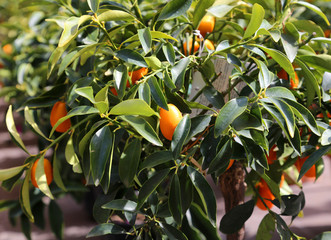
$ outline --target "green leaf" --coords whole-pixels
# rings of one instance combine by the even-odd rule
[[[119,226],[112,223],[104,223],[99,225],[98,225],[93,228],[87,235],[86,237],[88,238],[91,237],[101,236],[109,234],[126,234],[126,230]]]
[[[161,61],[155,56],[148,56],[150,57],[145,57],[145,60],[150,68],[153,70],[158,70],[163,68],[163,65]]]
[[[203,90],[203,93],[210,103],[215,107],[219,109],[220,109],[225,105],[223,95],[217,91],[214,87],[210,86],[205,86]]]
[[[143,56],[137,52],[133,50],[129,49],[123,49],[116,52],[115,51],[115,56],[128,63],[142,67],[148,67],[148,65],[145,60]]]
[[[304,162],[300,171],[299,176],[297,180],[298,181],[302,178],[309,169],[320,160],[322,156],[323,156],[328,152],[330,151],[331,147],[331,145],[327,145],[329,146],[323,146],[311,154],[308,159]]]
[[[287,99],[286,101],[291,107],[294,113],[303,121],[304,121],[307,126],[312,130],[312,132],[318,136],[321,136],[321,134],[319,130],[316,122],[314,117],[310,111],[302,105],[299,103],[295,101]]]
[[[183,145],[189,133],[191,126],[191,121],[189,115],[185,115],[178,124],[174,132],[173,137],[171,143],[171,150],[173,153],[174,159],[175,159],[179,158]]]
[[[19,199],[22,210],[32,223],[33,221],[34,223],[34,217],[32,213],[31,208],[29,189],[30,189],[29,184],[31,177],[31,170],[27,170],[29,171],[26,171],[26,175],[20,190],[20,194]]]
[[[169,110],[168,108],[167,101],[157,80],[156,77],[153,76],[148,79],[149,88],[150,86],[152,96],[155,102],[162,108],[168,111]]]
[[[297,54],[299,48],[297,44],[296,40],[292,35],[284,33],[282,33],[281,36],[281,41],[284,48],[285,52],[287,56],[291,63],[294,60]]]
[[[75,92],[79,95],[87,99],[92,103],[96,103],[93,93],[93,88],[90,86],[86,86],[88,87],[84,87],[75,89]]]
[[[100,0],[87,0],[88,5],[91,10],[95,13],[97,12],[99,8],[99,4]]]
[[[176,86],[173,81],[170,77],[170,76],[167,69],[165,71],[164,69],[163,76],[164,84],[171,90],[177,89],[176,88]]]
[[[230,157],[231,159],[233,149],[232,148],[232,140],[228,140],[221,148],[219,152],[217,153],[215,157],[209,165],[208,174],[211,174],[229,165]]]
[[[282,100],[275,98],[270,97],[270,98],[267,99],[271,102],[272,102],[282,115],[286,122],[287,127],[291,138],[295,137],[294,136],[295,126],[295,119],[294,114],[292,110],[288,104]]]
[[[30,155],[23,142],[18,132],[17,131],[14,120],[12,109],[12,105],[10,105],[7,112],[6,117],[6,125],[9,132],[12,138],[18,146],[22,149],[27,153]]]
[[[296,101],[296,99],[290,90],[284,87],[270,87],[272,88],[267,88],[265,92],[266,97],[280,98],[287,99],[294,101]]]
[[[34,130],[37,133],[42,137],[45,139],[48,139],[43,133],[40,129],[36,122],[35,122],[32,112],[27,105],[24,109],[24,117],[25,119],[30,125]]]
[[[321,145],[323,146],[330,145],[331,143],[331,129],[326,129],[323,133],[321,139]]]
[[[262,220],[259,225],[256,237],[256,240],[271,240],[272,237],[275,230],[275,220],[272,215],[268,213]]]
[[[327,240],[331,239],[331,231],[327,231],[327,232],[322,233],[314,237],[312,240]]]
[[[152,37],[149,26],[148,28],[140,29],[138,31],[138,36],[141,43],[144,51],[146,54],[150,51],[152,43]]]
[[[140,170],[142,170],[146,168],[152,168],[161,164],[174,160],[172,152],[167,150],[163,150],[165,151],[160,151],[153,153],[150,155],[142,162],[140,166]]]
[[[21,218],[21,230],[22,232],[28,240],[31,240],[31,227],[30,223],[28,219],[25,215],[21,215],[20,220]]]
[[[303,55],[299,56],[299,59],[306,63],[308,65],[317,69],[318,70],[331,72],[331,56],[326,54],[320,54],[318,55]]]
[[[186,57],[182,59],[171,69],[172,79],[175,84],[177,88],[177,89],[181,89],[183,87],[186,70],[190,62],[190,58],[188,57]]]
[[[91,20],[92,18],[92,16],[88,15],[83,15],[80,17],[72,17],[68,18],[64,24],[64,29],[60,38],[59,42],[58,47],[63,47],[67,44],[69,44],[71,40],[75,38],[79,30],[80,25],[81,25],[87,21]]]
[[[170,42],[165,43],[167,44],[163,44],[162,49],[165,56],[168,62],[172,65],[174,65],[175,61],[175,52],[173,46]]]
[[[178,176],[177,174],[174,174],[170,185],[169,196],[168,201],[169,209],[174,219],[179,226],[181,226],[183,214],[182,216],[182,207],[181,192],[181,188]]]
[[[294,217],[298,216],[301,211],[304,207],[305,203],[305,197],[303,192],[302,191],[297,195],[293,194],[287,195],[282,195],[281,198],[285,206],[282,210],[280,214],[281,215],[287,216],[291,216],[293,217],[292,219],[293,221]],[[274,199],[273,201],[272,199],[273,204],[280,208],[280,203],[278,199]]]
[[[138,169],[141,152],[141,143],[139,139],[135,138],[134,140],[127,145],[120,158],[119,165],[119,175],[121,180],[124,184],[127,187],[131,186]]]
[[[274,76],[273,77],[273,73],[270,72],[265,64],[261,61],[255,58],[251,57],[255,62],[260,70],[258,77],[261,89],[262,88],[268,88],[272,81]]]
[[[246,97],[240,97],[231,100],[224,105],[220,111],[216,119],[214,132],[215,136],[216,137],[220,136],[236,118],[240,115],[246,110],[248,103],[248,98]]]
[[[95,99],[96,103],[94,105],[99,111],[102,115],[103,114],[107,112],[109,107],[108,96],[109,86],[105,86],[95,95]]]
[[[312,38],[311,41],[315,41],[324,43],[331,44],[331,38],[321,37],[315,37],[317,38]]]
[[[151,90],[148,84],[149,83],[144,82],[140,84],[139,85],[138,91],[139,99],[144,100],[149,106],[151,103]]]
[[[159,185],[168,175],[170,171],[171,170],[167,168],[159,171],[158,171],[150,178],[143,184],[140,190],[138,197],[138,203],[137,210],[139,210],[143,205],[146,200],[156,189]]]
[[[122,211],[130,212],[134,212],[136,211],[137,203],[133,201],[124,199],[115,199],[103,205],[102,208],[107,209]]]
[[[134,116],[128,116],[130,115],[126,116],[120,116],[121,119],[127,122],[142,136],[147,140],[153,144],[157,146],[163,146],[163,144],[159,138],[157,134],[150,124],[143,118],[138,117]]]
[[[175,38],[165,33],[158,31],[150,31],[152,38],[153,39],[167,39],[172,40],[177,42],[179,41]],[[133,37],[128,38],[120,44],[122,45],[126,43],[131,42],[138,41],[139,39],[138,33],[132,36]]]
[[[192,167],[188,165],[187,170],[188,174],[200,197],[204,208],[203,210],[206,212],[208,217],[213,225],[215,225],[216,219],[216,201],[214,193],[212,189],[207,181],[204,176]]]
[[[107,162],[109,162],[111,158],[111,153],[113,142],[113,138],[114,138],[113,134],[110,129],[109,126],[104,126],[95,133],[92,138],[90,144],[89,148],[90,154],[90,161],[91,171],[93,179],[95,186],[99,185],[102,178],[105,173],[106,166]]]
[[[196,29],[197,29],[201,20],[204,16],[206,14],[206,10],[208,9],[214,4],[215,0],[200,0],[195,7],[193,15],[193,28]]]
[[[269,170],[267,159],[263,150],[262,147],[252,140],[252,139],[242,136],[240,137],[241,141],[246,145],[244,145],[246,150],[247,151],[253,156],[255,161],[262,167],[267,170]],[[252,165],[252,163],[250,164],[255,171],[256,169],[256,167],[254,167],[254,161]]]
[[[295,79],[295,73],[292,64],[286,56],[281,52],[277,50],[269,48],[259,45],[253,45],[251,46],[255,46],[261,49],[267,53],[290,75],[290,78]]]
[[[251,18],[244,35],[243,38],[244,39],[249,37],[253,35],[259,28],[264,18],[265,12],[264,8],[260,5],[256,3],[253,5]]]
[[[167,20],[175,18],[180,16],[186,13],[186,12],[190,7],[192,3],[192,0],[172,0],[166,4],[161,11],[159,16],[157,20],[159,21],[163,20]]]
[[[20,173],[28,164],[26,164],[21,166],[15,167],[4,169],[0,169],[0,182],[4,181],[13,177]]]
[[[238,205],[234,207],[223,216],[220,222],[220,231],[227,234],[231,234],[235,233],[239,230],[241,229],[245,222],[249,219],[253,212],[255,205],[255,204],[254,200],[250,200],[242,204]]]
[[[35,173],[35,178],[38,186],[41,191],[47,196],[51,199],[55,199],[54,198],[51,192],[47,183],[47,180],[44,167],[44,156],[41,156],[37,164],[36,170]]]
[[[49,205],[49,219],[51,228],[54,234],[57,238],[58,239],[62,240],[63,238],[64,221],[61,209],[60,208],[56,202],[52,200]]]
[[[296,4],[304,6],[309,9],[313,11],[317,14],[325,21],[327,25],[330,25],[330,23],[327,17],[320,8],[315,5],[311,4],[307,2],[300,1],[296,1],[291,4]]]
[[[75,152],[74,147],[73,139],[73,135],[70,135],[70,137],[67,143],[65,150],[65,156],[66,160],[72,167],[73,172],[78,173],[82,173],[82,168],[81,170],[80,162]]]
[[[54,181],[58,187],[62,189],[62,190],[66,192],[68,191],[62,180],[62,177],[60,171],[60,166],[61,162],[60,159],[58,159],[56,155],[56,151],[54,151],[53,156],[53,175]]]
[[[110,110],[109,114],[114,115],[136,115],[145,116],[149,117],[154,115],[158,117],[159,117],[159,114],[152,109],[144,100],[138,99],[130,99],[122,102],[116,105]]]
[[[108,10],[102,13],[98,16],[98,20],[101,22],[113,21],[117,21],[134,20],[134,16],[124,11],[116,10]]]
[[[229,5],[225,4],[221,4],[219,5],[215,5],[208,9],[207,12],[218,18],[222,18],[226,16],[236,5]]]
[[[312,102],[315,96],[315,93],[318,97],[320,102],[321,97],[321,93],[318,81],[316,77],[305,63],[300,60],[302,60],[299,56],[299,60],[298,57],[295,61],[301,68],[302,69],[302,73],[304,77],[305,82],[307,91],[312,94],[308,94],[307,100],[307,104],[310,105]]]
[[[261,120],[259,119],[254,115],[247,112],[245,112],[239,116],[232,122],[232,126],[238,131],[245,129],[255,129],[262,130],[263,128],[261,122]]]
[[[125,90],[128,79],[128,74],[127,67],[124,65],[120,65],[116,67],[113,73],[115,82],[115,88],[117,92],[119,98],[122,99],[124,95]]]
[[[184,233],[179,230],[171,225],[161,222],[160,221],[160,225],[163,230],[165,233],[169,238],[169,239],[178,240],[188,240]]]
[[[211,115],[199,115],[201,116],[197,116],[191,119],[191,126],[189,134],[186,139],[186,143],[187,142],[193,137],[199,133],[200,133],[205,130],[208,125],[209,127],[209,124],[211,120]]]

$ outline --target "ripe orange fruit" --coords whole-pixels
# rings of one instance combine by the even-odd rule
[[[231,169],[232,164],[233,166],[234,160],[232,159],[231,158],[228,166],[226,169],[227,171],[230,167]]]
[[[273,162],[277,160],[277,152],[273,150],[276,148],[276,145],[272,145],[274,146],[269,150],[269,155],[267,156],[267,160],[269,165],[273,163]]]
[[[211,33],[214,29],[215,25],[215,17],[208,15],[207,15],[203,17],[199,25],[198,29],[203,37],[205,37],[207,33]]]
[[[44,158],[44,170],[46,177],[47,183],[49,186],[53,179],[53,169],[51,163],[48,159]],[[37,184],[36,177],[36,172],[37,164],[39,160],[38,158],[33,164],[32,166],[31,173],[31,181],[33,185],[37,188],[39,188]]]
[[[303,158],[298,157],[297,162],[296,160],[295,165],[299,172],[300,172],[302,167],[304,163],[308,158],[310,156],[307,156]],[[308,178],[316,178],[316,168],[314,164],[305,174],[304,176]]]
[[[292,77],[290,81],[291,89],[297,88],[299,84],[299,79],[297,74],[295,71],[295,80],[293,80]],[[283,69],[277,73],[277,76],[282,79],[287,80],[288,80],[288,76],[287,72]]]
[[[331,33],[331,29],[328,29],[324,31],[324,34],[326,38],[329,38]]]
[[[273,207],[273,203],[270,201],[268,200],[274,200],[275,198],[268,186],[266,182],[262,179],[261,180],[257,185],[258,189],[258,192],[263,199],[267,199],[264,201],[266,205],[267,205],[269,209]],[[262,210],[267,210],[267,209],[260,198],[257,198],[256,206]]]
[[[130,79],[131,77],[132,85],[133,85],[140,79],[148,73],[148,68],[143,67],[139,69],[131,72],[129,72]],[[126,86],[129,87],[130,87],[130,83],[128,80]]]
[[[9,44],[4,45],[2,48],[2,49],[4,52],[5,53],[8,55],[11,55],[13,52],[13,46],[12,45],[8,43]]]
[[[215,48],[213,42],[208,39],[206,39],[204,43],[207,48],[207,49],[214,50],[215,50]]]
[[[52,127],[56,124],[59,119],[67,115],[66,105],[65,102],[64,102],[59,101],[55,103],[51,111],[50,118],[50,123]],[[65,132],[71,127],[71,123],[70,119],[67,119],[58,126],[55,130],[56,131],[61,133]]]
[[[187,47],[187,42],[184,42],[183,45],[184,52],[185,56],[190,55],[191,53],[193,39],[191,39],[193,38],[189,39],[188,45]],[[199,50],[200,44],[198,42],[199,40],[196,39],[194,43],[194,53]],[[187,54],[187,50],[188,48],[188,52]]]
[[[182,118],[182,114],[176,106],[172,104],[168,104],[169,111],[166,110],[162,108],[160,110],[160,129],[162,133],[165,138],[171,141],[175,130],[178,124],[181,120]]]

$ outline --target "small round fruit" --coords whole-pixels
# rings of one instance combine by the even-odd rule
[[[213,42],[208,39],[206,39],[204,43],[207,48],[207,49],[211,50],[215,50],[215,48]]]
[[[272,145],[274,146],[269,150],[269,155],[267,156],[267,160],[269,165],[273,163],[273,162],[277,160],[277,153],[274,149],[276,148],[276,145]]]
[[[51,163],[48,159],[44,158],[44,170],[46,177],[47,183],[49,186],[53,179],[53,169]],[[38,159],[33,163],[31,171],[31,181],[33,185],[37,188],[39,188],[38,184],[37,186],[36,175],[36,170],[39,159]]]
[[[331,29],[328,29],[324,31],[324,34],[326,38],[329,38],[331,33]]]
[[[213,32],[215,25],[215,17],[208,15],[207,15],[203,17],[199,25],[198,29],[203,37],[205,37],[207,33],[209,33]]]
[[[67,115],[66,105],[65,102],[64,102],[59,101],[55,103],[51,111],[50,118],[50,123],[53,128],[59,119]],[[71,123],[70,119],[67,119],[58,126],[55,130],[56,131],[61,133],[65,132],[71,127]]]
[[[143,67],[139,69],[132,72],[129,72],[129,75],[131,79],[132,83],[132,85],[136,84],[136,82],[144,76],[147,75],[148,71],[148,68]],[[127,81],[126,87],[130,87],[130,83],[131,82]]]
[[[258,187],[258,192],[260,195],[264,200],[264,202],[270,210],[273,206],[273,203],[270,201],[268,200],[274,200],[275,198],[271,191],[270,190],[266,182],[262,179],[261,180],[257,187]],[[265,206],[260,198],[257,198],[256,206],[262,210],[267,210],[266,206]]]
[[[114,94],[112,95],[118,96],[118,94],[115,88],[114,87],[110,87],[110,91]]]
[[[310,156],[307,156],[303,158],[298,157],[297,162],[296,160],[295,165],[299,172],[300,172],[302,167],[304,163],[308,158]],[[304,175],[305,177],[310,178],[316,178],[316,168],[314,164]]]
[[[13,52],[13,46],[12,45],[8,43],[9,44],[4,45],[2,48],[3,52],[7,54],[7,55],[11,55]]]
[[[182,114],[176,106],[172,104],[168,104],[169,111],[166,110],[162,108],[160,110],[160,129],[162,133],[165,138],[171,141],[175,130],[178,124],[181,120],[182,118]]]
[[[187,47],[187,42],[184,42],[183,45],[184,52],[185,56],[190,55],[191,53],[193,39],[191,39],[193,38],[189,39],[188,45]],[[194,43],[194,52],[192,53],[194,53],[199,50],[200,44],[198,42],[197,38]],[[188,49],[188,54],[187,52]]]
[[[295,78],[293,81],[292,77],[290,81],[291,89],[294,89],[298,87],[299,83],[299,79],[297,74],[295,71]],[[277,76],[282,79],[287,80],[288,80],[288,76],[287,72],[283,69],[277,73]]]

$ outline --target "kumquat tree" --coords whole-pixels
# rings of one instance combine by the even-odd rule
[[[323,172],[323,158],[331,149],[331,129],[329,125],[331,77],[330,0],[307,1],[287,0],[145,0],[20,0],[1,3],[0,95],[10,104],[4,121],[14,142],[26,152],[26,158],[20,166],[0,170],[1,187],[9,191],[19,184],[20,194],[18,201],[1,200],[1,209],[9,209],[10,220],[22,219],[22,233],[30,240],[30,223],[38,225],[43,219],[37,210],[46,207],[50,209],[50,220],[55,237],[63,240],[63,228],[61,212],[56,200],[66,194],[78,195],[91,189],[100,189],[92,211],[97,224],[86,237],[93,237],[109,234],[134,239],[177,239],[182,240],[221,239],[220,232],[227,234],[227,239],[244,239],[244,225],[257,208],[265,210],[265,216],[259,224],[256,239],[269,240],[275,232],[282,239],[304,239],[290,229],[283,216],[295,218],[302,213],[306,201],[302,184],[303,177],[317,179]],[[39,137],[39,154],[30,154],[16,128],[13,116],[16,111],[25,118],[25,127]],[[222,191],[226,206],[217,204],[214,191]],[[225,208],[226,214],[219,219],[215,218],[217,209]],[[298,194],[291,191],[291,183],[302,189]],[[210,186],[213,181],[218,186],[216,190]],[[122,221],[114,221],[112,216],[118,216]],[[46,196],[51,200],[47,203],[41,199]]]

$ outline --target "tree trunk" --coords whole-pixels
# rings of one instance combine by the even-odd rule
[[[219,180],[221,189],[225,202],[225,211],[227,212],[237,205],[244,203],[245,191],[246,187],[245,180],[245,172],[242,165],[239,161],[235,161],[231,168],[221,175]],[[245,230],[244,226],[236,233],[227,235],[227,240],[243,240],[245,235]]]

